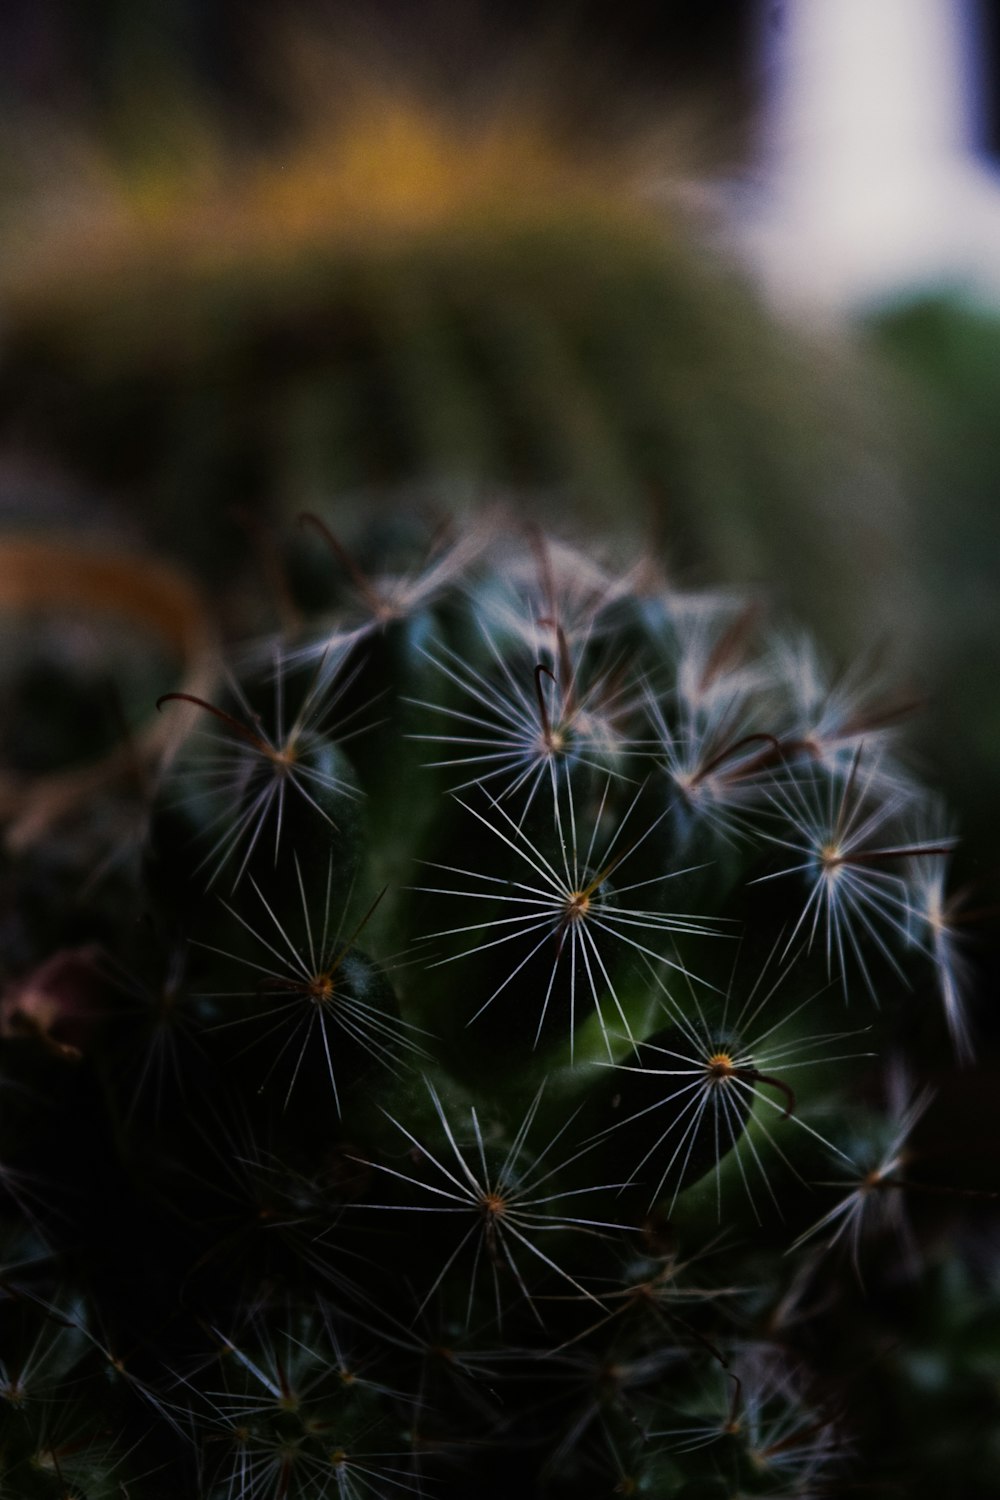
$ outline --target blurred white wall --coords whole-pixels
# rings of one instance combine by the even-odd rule
[[[976,0],[781,0],[759,0],[759,38],[766,99],[757,151],[758,172],[754,190],[740,195],[736,228],[739,241],[778,302],[838,312],[912,291],[945,284],[1000,299],[1000,175],[982,151],[980,14]]]

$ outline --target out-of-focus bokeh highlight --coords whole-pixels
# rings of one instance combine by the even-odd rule
[[[1000,230],[1000,176],[986,149],[991,119],[988,11],[974,0],[842,0],[832,7],[821,0],[787,0],[782,6],[765,9],[759,44],[763,90],[757,130],[758,199],[736,223],[777,303],[844,313],[946,284],[991,298],[1000,294],[996,249]]]

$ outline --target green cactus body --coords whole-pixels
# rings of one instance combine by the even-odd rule
[[[754,611],[726,595],[675,595],[639,573],[619,579],[567,545],[497,522],[437,545],[414,570],[410,535],[346,547],[313,517],[308,592],[287,635],[239,656],[223,703],[161,701],[162,713],[190,713],[189,739],[157,787],[142,877],[91,890],[97,1003],[83,999],[73,969],[36,968],[5,998],[0,1039],[0,1493],[27,1497],[389,1500],[393,1495],[808,1496],[833,1492],[852,1462],[852,1415],[803,1309],[816,1305],[831,1348],[849,1262],[870,1273],[920,1251],[907,1217],[906,1142],[926,1104],[896,1071],[894,1112],[873,1154],[871,1078],[913,1030],[944,1037],[962,1001],[946,943],[947,825],[897,757],[888,717],[822,686],[815,656],[764,629]],[[933,1012],[903,981],[936,971],[945,1007]]]

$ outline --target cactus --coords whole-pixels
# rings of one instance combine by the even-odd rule
[[[22,854],[11,924],[18,966],[0,1010],[0,1494],[29,1497],[198,1497],[202,1500],[459,1495],[821,1496],[884,1474],[869,1414],[920,1372],[872,1323],[872,1296],[906,1307],[927,1257],[946,1267],[931,1289],[947,1304],[950,1260],[910,1216],[924,1182],[909,1143],[930,1103],[906,1067],[974,1037],[946,871],[954,840],[945,814],[905,767],[894,701],[828,676],[812,644],[773,629],[746,598],[673,589],[647,565],[620,574],[565,543],[495,517],[415,549],[411,527],[377,525],[351,548],[314,516],[289,552],[293,624],[234,647],[215,696],[176,690],[158,703],[187,733],[145,801],[144,832],[96,882],[39,849]],[[962,1373],[988,1409],[989,1360]]]
[[[612,495],[615,526],[664,541],[675,564],[740,581],[767,579],[792,609],[852,653],[883,632],[910,636],[923,610],[908,569],[914,539],[898,474],[893,403],[863,356],[780,325],[736,268],[706,246],[702,227],[650,185],[677,171],[670,131],[656,130],[656,147],[624,126],[584,151],[551,124],[550,78],[541,100],[515,95],[462,112],[421,94],[411,77],[334,66],[310,53],[308,77],[290,102],[293,125],[246,148],[246,130],[213,130],[189,103],[171,114],[171,149],[155,149],[155,121],[128,121],[125,158],[91,142],[47,143],[43,173],[36,140],[10,163],[11,184],[1,193],[0,296],[5,322],[0,374],[0,439],[98,493],[131,531],[138,509],[152,540],[222,582],[231,566],[234,509],[284,523],[328,494],[391,508],[401,485],[472,508],[497,492],[531,488],[537,512],[557,521],[570,507],[604,527]]]

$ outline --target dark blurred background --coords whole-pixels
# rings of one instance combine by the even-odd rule
[[[332,0],[302,0],[281,9],[284,23],[357,45],[376,43],[451,88],[477,87],[476,77],[543,47],[570,51],[575,65],[605,76],[610,87],[655,99],[704,85],[724,87],[735,109],[752,100],[754,8],[747,0],[633,0],[612,7],[594,0],[557,5],[514,0],[502,6],[436,2],[414,5],[402,0],[347,4]],[[259,45],[274,27],[275,7],[260,0],[170,0],[156,7],[98,2],[84,9],[68,0],[11,0],[0,16],[0,49],[7,102],[107,117],[170,77],[197,83],[227,109],[241,109],[256,117],[285,105],[280,79],[270,78]]]

